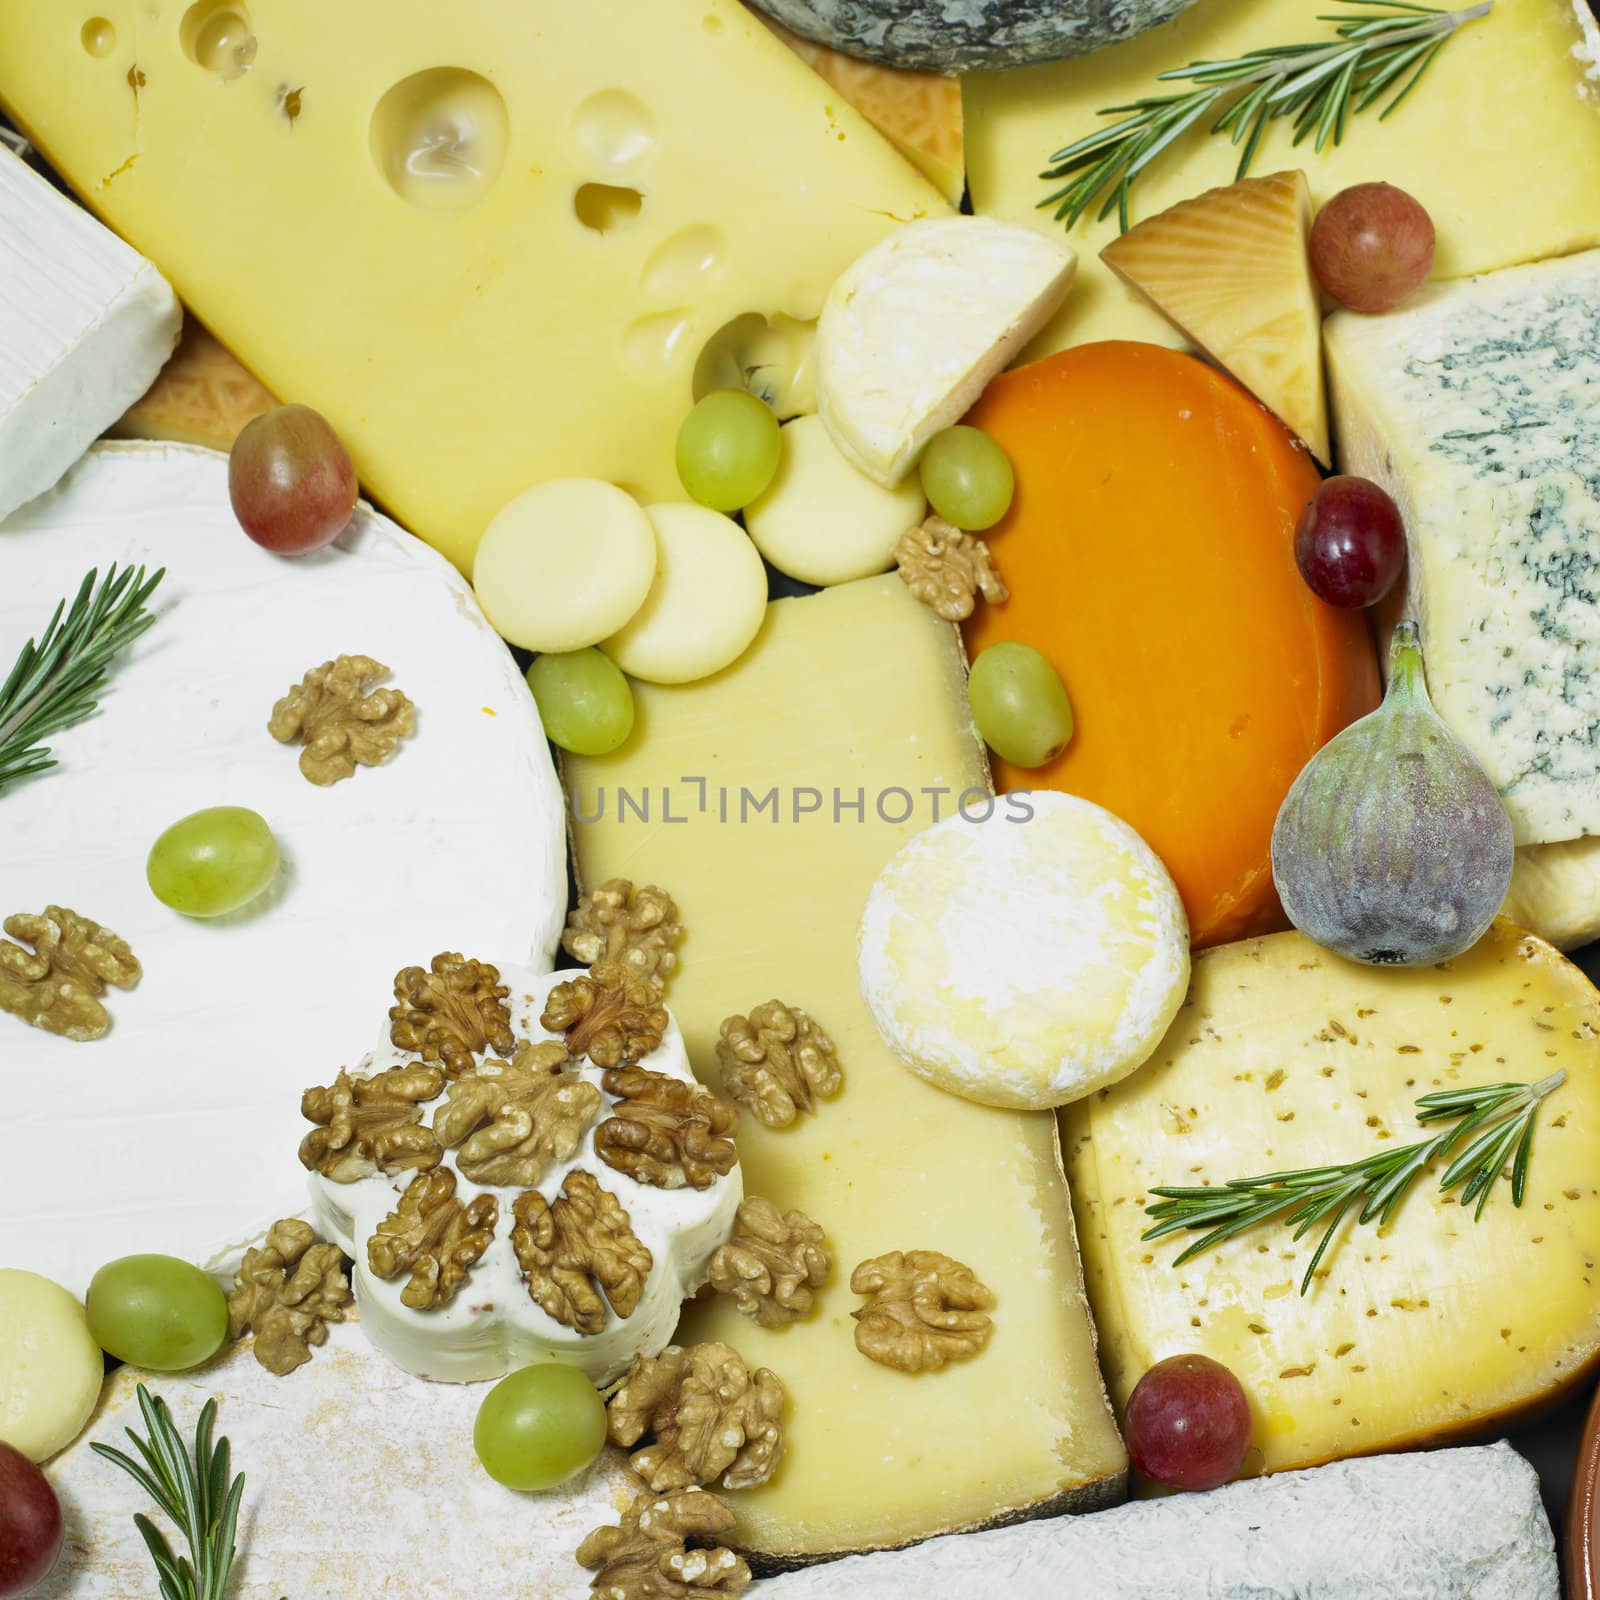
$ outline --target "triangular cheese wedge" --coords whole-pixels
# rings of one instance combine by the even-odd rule
[[[1311,211],[1307,176],[1298,171],[1246,179],[1179,203],[1141,223],[1103,248],[1101,258],[1214,360],[1246,386],[1301,439],[1320,462],[1330,462],[1327,412],[1322,371],[1320,304],[1306,249]]]

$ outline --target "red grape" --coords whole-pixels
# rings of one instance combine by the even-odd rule
[[[1436,234],[1427,210],[1407,192],[1382,182],[1363,183],[1340,191],[1321,208],[1310,231],[1309,248],[1313,272],[1324,290],[1341,303],[1360,312],[1382,312],[1394,308],[1416,291],[1428,277],[1433,261]]]
[[[54,1567],[63,1543],[64,1531],[60,1503],[42,1471],[16,1448],[0,1440],[0,1600],[13,1600],[37,1586]]]
[[[253,419],[239,434],[230,453],[229,486],[233,510],[242,528],[253,541],[276,554],[292,556],[308,553],[332,542],[347,525],[356,505],[359,485],[350,457],[324,417],[304,405],[286,405]]]
[[[1357,476],[1335,476],[1325,480],[1301,514],[1295,530],[1295,557],[1304,581],[1319,598],[1338,608],[1354,608],[1375,604],[1391,589],[1402,569],[1405,557],[1404,527],[1400,512],[1391,497],[1375,483]]]
[[[1154,1483],[1185,1490],[1208,1490],[1233,1479],[1243,1464],[1250,1444],[1251,1422],[1247,1400],[1239,1381],[1225,1366],[1201,1354],[1173,1356],[1156,1364],[1142,1376],[1129,1399],[1124,1420],[1124,1432],[1132,1465]]]

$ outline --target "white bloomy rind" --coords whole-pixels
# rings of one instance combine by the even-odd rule
[[[154,266],[0,145],[0,378],[0,518],[50,487],[152,383],[174,348],[181,328],[181,309],[172,289]]]
[[[1004,1595],[1007,1600],[1290,1600],[1366,1600],[1379,1595],[1427,1600],[1558,1600],[1558,1579],[1553,1540],[1533,1469],[1506,1444],[1369,1458],[1231,1484],[1216,1491],[1131,1504],[1105,1512],[935,1540],[905,1551],[859,1556],[778,1578],[762,1585],[763,1600],[966,1600],[970,1595]]]
[[[844,272],[830,291],[819,322],[815,351],[819,411],[838,449],[872,480],[891,487],[904,478],[932,434],[956,422],[1061,305],[1075,273],[1076,255],[1066,243],[1023,226],[972,215],[911,222],[865,253]]]
[[[953,816],[915,836],[892,857],[871,889],[857,936],[863,994],[885,1039],[913,1070],[945,1089],[986,1104],[1033,1109],[1064,1104],[1123,1078],[1149,1058],[1182,1002],[1189,978],[1188,931],[1183,906],[1166,868],[1132,828],[1098,805],[1073,796],[1035,791],[1028,819],[996,808],[985,821]]]
[[[460,1383],[494,1379],[521,1367],[552,1358],[577,1366],[601,1386],[623,1374],[637,1354],[656,1355],[673,1337],[683,1301],[703,1286],[709,1254],[728,1238],[743,1191],[739,1167],[706,1189],[663,1189],[637,1182],[603,1162],[594,1151],[595,1128],[611,1113],[612,1097],[608,1096],[572,1158],[551,1168],[537,1188],[554,1201],[569,1170],[587,1169],[620,1201],[634,1231],[651,1252],[652,1265],[639,1306],[625,1321],[611,1311],[601,1332],[586,1336],[551,1319],[530,1297],[511,1243],[517,1187],[487,1189],[458,1176],[457,1197],[465,1202],[484,1192],[496,1195],[500,1207],[494,1240],[450,1306],[430,1311],[413,1310],[400,1300],[409,1274],[385,1281],[369,1270],[367,1242],[410,1181],[410,1175],[372,1177],[345,1185],[313,1173],[310,1179],[313,1217],[319,1233],[337,1243],[356,1262],[353,1283],[363,1328],[374,1346],[405,1370],[427,1379]],[[503,967],[515,1036],[536,1042],[557,1038],[538,1023],[546,997],[555,984],[577,975],[569,970],[546,975]],[[676,1021],[671,1021],[660,1047],[640,1063],[646,1070],[696,1082]],[[386,1026],[380,1045],[353,1070],[363,1077],[421,1059],[390,1044]],[[585,1063],[581,1077],[599,1087],[601,1070]],[[446,1150],[444,1165],[456,1169],[456,1151]],[[426,1121],[446,1101],[441,1096],[425,1112]]]

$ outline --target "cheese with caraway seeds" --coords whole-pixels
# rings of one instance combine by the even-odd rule
[[[1441,966],[1406,969],[1348,964],[1293,932],[1219,948],[1196,958],[1190,995],[1163,1044],[1139,1073],[1067,1113],[1069,1168],[1108,1382],[1121,1403],[1152,1364],[1175,1353],[1205,1353],[1232,1369],[1250,1398],[1254,1428],[1247,1470],[1273,1472],[1480,1431],[1553,1398],[1593,1369],[1600,1343],[1600,998],[1581,972],[1545,944],[1500,919],[1472,951]],[[1173,1260],[1198,1233],[1142,1241],[1153,1187],[1217,1185],[1258,1174],[1343,1163],[1432,1137],[1439,1125],[1418,1126],[1415,1100],[1435,1091],[1539,1080],[1564,1069],[1567,1079],[1540,1104],[1523,1207],[1500,1181],[1480,1215],[1439,1194],[1440,1162],[1421,1172],[1388,1226],[1344,1224],[1303,1298],[1298,1289],[1322,1230],[1298,1242],[1280,1222],[1257,1225],[1178,1267]]]
[[[666,995],[699,1075],[715,1083],[720,1022],[776,996],[806,1011],[835,1043],[844,1087],[790,1127],[773,1131],[746,1114],[738,1138],[747,1192],[805,1212],[825,1229],[835,1266],[809,1317],[779,1331],[761,1328],[722,1297],[691,1309],[679,1342],[719,1338],[781,1376],[789,1395],[784,1466],[769,1484],[732,1496],[742,1546],[790,1561],[897,1544],[1002,1518],[1101,1504],[1120,1495],[1126,1460],[1102,1391],[1051,1115],[980,1108],[911,1075],[881,1040],[859,990],[854,930],[875,877],[901,843],[966,797],[969,811],[1013,804],[991,798],[966,699],[959,639],[890,574],[771,604],[757,640],[731,669],[689,686],[637,685],[634,736],[614,756],[566,760],[580,882],[590,887],[616,876],[661,884],[677,899],[686,932]],[[917,1377],[868,1361],[853,1345],[851,1270],[888,1250],[939,1250],[969,1266],[995,1296],[992,1338],[975,1357]]]
[[[1600,832],[1600,633],[1600,258],[1599,250],[1427,289],[1402,309],[1377,318],[1343,311],[1327,320],[1326,339],[1341,471],[1370,477],[1394,496],[1404,518],[1408,550],[1408,608],[1420,625],[1429,692],[1439,713],[1479,759],[1498,788],[1520,845],[1550,844]]]
[[[59,6],[0,2],[0,102],[96,212],[164,269],[189,307],[272,393],[320,409],[348,447],[367,490],[464,568],[486,523],[510,498],[549,477],[601,477],[655,501],[680,495],[672,453],[701,348],[727,323],[749,313],[812,320],[839,272],[902,221],[949,211],[935,187],[736,0],[593,0],[528,8],[498,0],[389,0],[383,7],[285,0],[247,12],[249,31],[216,28],[219,7],[102,0],[95,23],[64,25]]]

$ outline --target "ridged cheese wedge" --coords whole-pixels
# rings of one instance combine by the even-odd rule
[[[1302,440],[1320,462],[1331,462],[1322,362],[1319,297],[1306,250],[1311,208],[1306,174],[1292,171],[1241,181],[1185,200],[1141,223],[1103,248],[1101,258],[1214,360],[1246,386]]]
[[[819,321],[815,357],[819,411],[840,452],[870,478],[893,487],[904,477],[933,433],[956,422],[1061,304],[1076,270],[1076,255],[1065,242],[1020,226],[973,215],[913,221],[864,253],[841,275],[831,290]]]

